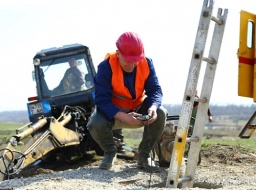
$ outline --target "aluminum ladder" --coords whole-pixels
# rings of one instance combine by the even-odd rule
[[[183,187],[193,187],[195,179],[195,174],[202,141],[204,128],[207,117],[207,113],[214,80],[215,73],[216,69],[223,36],[227,17],[228,10],[226,9],[222,13],[222,9],[218,8],[217,18],[212,16],[213,4],[213,0],[204,0],[203,4],[194,47],[189,71],[184,95],[177,132],[175,139],[171,160],[166,183],[166,188],[177,188],[179,184]],[[192,136],[188,138],[187,137],[194,101],[198,101],[199,103],[195,123],[194,130]],[[208,58],[203,57],[206,41],[211,20],[215,22]],[[195,98],[198,80],[202,61],[207,63],[203,80],[201,92],[199,98]],[[185,147],[186,142],[191,142],[190,146],[185,174],[185,176],[180,178],[181,163],[184,155]]]

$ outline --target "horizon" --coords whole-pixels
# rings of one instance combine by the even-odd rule
[[[238,105],[234,104],[222,105],[213,104],[209,104],[209,108],[210,108],[214,106],[221,107],[226,107],[231,106],[242,107],[240,106],[245,107],[255,107],[256,109],[256,104],[248,105],[242,104]],[[27,110],[25,109],[23,110],[6,110],[0,111],[0,113],[5,112],[18,112],[22,111],[27,112]],[[182,106],[182,104],[162,104],[162,106],[167,106],[165,105],[169,106],[170,105],[171,107]]]

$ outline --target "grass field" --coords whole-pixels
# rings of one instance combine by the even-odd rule
[[[16,129],[20,128],[21,127],[23,126],[21,124],[11,123],[0,123],[0,145],[4,140],[4,142],[12,136],[16,134]]]
[[[255,153],[256,153],[256,140],[254,136],[253,136],[249,139],[242,139],[237,136],[237,132],[234,132],[235,136],[228,136],[230,135],[225,136],[225,132],[224,132],[221,130],[215,130],[214,133],[223,135],[223,137],[204,137],[202,143],[202,149],[205,148],[210,145],[218,145],[216,144],[223,145],[230,145],[236,147],[238,146],[243,147],[249,150],[250,152]],[[125,142],[127,146],[132,148],[137,149],[139,144],[141,140],[141,136],[143,132],[143,130],[142,129],[128,130],[130,129],[125,129],[124,128],[123,133],[125,137]]]
[[[220,138],[204,138],[203,142],[202,143],[202,149],[205,148],[207,148],[208,145],[230,145],[236,147],[242,147],[253,153],[256,153],[256,141],[255,137],[253,137],[249,139],[242,139],[238,137],[233,137],[235,138],[229,137],[224,137]]]
[[[0,123],[0,138],[5,137],[11,136],[15,134],[16,133],[16,129],[20,128],[21,127],[23,126],[21,124],[11,123]]]
[[[204,131],[208,134],[220,134],[223,136],[219,138],[215,137],[209,137],[211,138],[206,137],[203,139],[202,148],[206,148],[209,145],[219,144],[237,146],[241,146],[249,149],[253,152],[256,153],[256,144],[255,133],[252,138],[248,139],[243,139],[239,138],[237,134],[239,132],[235,131],[229,131],[225,133],[225,131],[221,130],[215,130],[211,131]],[[131,129],[133,130],[127,129],[123,129],[123,133],[125,138],[125,142],[126,146],[136,149],[137,149],[142,137],[143,130],[144,129],[141,128],[137,129]],[[23,126],[22,125],[13,123],[0,123],[0,142],[4,139],[11,137],[11,136],[16,134],[16,129],[17,129]]]

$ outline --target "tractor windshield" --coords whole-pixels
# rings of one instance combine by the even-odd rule
[[[80,54],[82,55],[77,55],[48,60],[42,61],[40,65],[39,76],[38,78],[39,80],[42,97],[50,97],[63,95],[85,90],[93,87],[93,79],[88,59],[85,54]]]

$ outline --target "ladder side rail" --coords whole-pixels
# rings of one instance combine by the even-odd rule
[[[240,132],[239,137],[242,138],[249,138],[250,136],[251,135],[247,136],[244,136],[244,134],[247,130],[248,129],[249,129],[250,124],[251,124],[256,116],[256,110],[254,113],[246,124],[242,131]]]
[[[224,33],[225,27],[228,11],[226,8],[223,15],[222,13],[222,9],[218,8],[218,17],[223,21],[221,25],[215,23],[214,31],[213,33],[212,40],[209,52],[209,59],[214,60],[215,64],[207,63],[200,97],[201,98],[208,99],[206,103],[199,102],[195,124],[194,130],[192,136],[193,137],[198,137],[199,141],[195,142],[191,142],[190,150],[188,156],[187,165],[186,169],[185,176],[190,176],[191,180],[183,183],[181,187],[193,187],[194,182],[195,178],[194,178],[196,170],[199,154],[201,147],[203,136],[204,128],[207,118],[207,111],[208,111],[211,94],[216,70],[222,41]]]
[[[213,6],[213,0],[204,0],[197,33],[191,62],[186,85],[180,117],[178,125],[177,132],[174,143],[174,146],[167,179],[166,184],[166,188],[175,188],[178,186],[181,163],[183,158],[186,141],[190,120],[192,112],[194,99],[197,86],[200,69],[201,67],[202,57],[205,47],[209,26],[211,21],[211,17]]]

